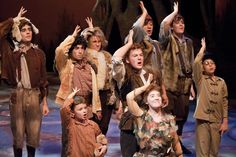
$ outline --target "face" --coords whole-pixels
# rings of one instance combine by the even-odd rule
[[[89,39],[88,43],[88,47],[97,51],[100,51],[101,49],[102,44],[101,39],[97,36],[91,36]]]
[[[32,41],[32,30],[31,26],[27,25],[26,25],[22,27],[20,31],[22,38],[21,42],[23,42],[27,43]]]
[[[203,66],[204,72],[209,75],[213,75],[215,71],[216,67],[215,62],[211,59],[208,59],[204,60],[203,64],[202,62]]]
[[[150,107],[154,109],[162,107],[162,98],[159,91],[155,90],[151,90],[153,91],[150,91],[147,97],[147,103],[149,106]]]
[[[148,23],[147,24],[143,26],[144,31],[146,32],[149,37],[152,35],[153,31],[153,22],[152,21],[148,21]]]
[[[73,111],[75,115],[75,119],[80,120],[78,121],[83,121],[87,120],[87,105],[83,103],[81,104],[79,104],[75,106],[74,111]]]
[[[183,34],[185,29],[185,25],[183,19],[178,20],[180,21],[174,21],[173,24],[172,28],[173,26],[173,32],[176,34]]]
[[[135,49],[131,50],[129,55],[128,60],[125,61],[130,64],[134,69],[138,69],[138,70],[143,68],[143,62],[144,58],[143,57],[143,53],[141,49]]]
[[[72,51],[72,58],[76,60],[81,60],[83,58],[85,50],[82,45],[77,45],[77,47],[76,45]]]

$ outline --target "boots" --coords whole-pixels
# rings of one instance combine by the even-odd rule
[[[13,144],[14,157],[22,157],[22,149],[20,148],[16,148],[15,144],[14,146]]]
[[[28,157],[35,157],[35,150],[37,150],[33,147],[27,145],[27,149]]]

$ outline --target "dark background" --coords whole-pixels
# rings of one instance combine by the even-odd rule
[[[215,54],[217,59],[217,69],[216,74],[221,77],[224,78],[228,86],[230,98],[236,98],[236,82],[235,84],[236,76],[236,56],[235,52],[236,40],[236,0],[180,0],[180,13],[185,17],[186,31],[186,35],[193,39],[196,55],[200,47],[200,41],[203,36],[207,37],[207,50]],[[96,17],[92,14],[92,10],[97,0],[33,0],[2,0],[0,6],[0,22],[10,17],[16,17],[21,6],[24,6],[28,11],[25,16],[28,18],[39,28],[40,32],[38,39],[39,46],[45,51],[47,58],[47,70],[52,73],[53,70],[54,54],[55,49],[64,39],[67,35],[72,34],[76,24],[80,24],[82,28],[86,28],[85,17],[90,16]],[[122,37],[119,36],[120,31],[116,25],[112,29],[112,33],[106,34],[109,41],[108,51],[113,54],[116,49],[122,45]],[[151,4],[152,0],[143,0],[146,7],[149,13],[154,19],[154,29],[153,38],[158,40],[159,26],[161,21],[155,20],[163,18],[157,16],[154,11],[154,6]],[[172,11],[173,0],[162,0],[163,7],[166,9],[163,15],[168,14]],[[109,5],[115,0],[99,0]],[[121,0],[124,9],[127,5],[128,0]],[[136,6],[138,1],[130,0],[129,3],[135,2]],[[205,8],[201,9],[203,2]],[[136,17],[133,17],[131,23],[133,22]],[[139,9],[137,13],[141,13]]]

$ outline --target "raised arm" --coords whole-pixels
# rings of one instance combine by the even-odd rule
[[[77,25],[72,35],[70,35],[57,47],[55,51],[55,55],[56,67],[60,74],[61,69],[65,66],[68,58],[68,53],[70,48],[75,40],[75,39],[78,35],[80,31],[81,30],[79,25]]]
[[[90,29],[94,28],[93,25],[93,21],[91,17],[87,17],[85,20],[88,25],[88,28],[92,28]]]
[[[130,30],[129,32],[128,41],[125,45],[121,47],[117,50],[115,52],[113,55],[113,59],[114,58],[118,60],[122,60],[123,59],[125,55],[131,47],[133,44],[133,38],[132,40],[133,36],[133,32],[134,34],[133,30]]]
[[[142,13],[140,17],[138,19],[133,25],[133,27],[137,27],[138,26],[143,27],[144,25],[145,19],[148,14],[148,13],[143,3],[143,1],[140,1],[139,5],[142,11]]]
[[[113,79],[117,82],[118,88],[121,88],[122,84],[123,84],[126,72],[124,62],[123,64],[123,59],[125,55],[131,47],[133,43],[133,30],[130,30],[128,37],[128,41],[125,45],[120,48],[113,54],[112,59],[113,72],[112,73]]]
[[[173,10],[174,8],[173,12],[166,17],[164,19],[161,23],[161,27],[163,27],[164,32],[168,32],[171,26],[171,24],[174,19],[174,18],[178,13],[178,2],[174,2]]]
[[[202,38],[201,41],[201,45],[202,45],[199,51],[199,52],[196,57],[194,61],[193,68],[193,79],[197,88],[198,88],[198,85],[201,79],[203,70],[202,67],[202,59],[205,53],[206,47],[206,45],[205,38]]]
[[[129,93],[127,94],[126,99],[128,107],[128,110],[134,115],[138,117],[142,115],[143,114],[143,110],[142,110],[134,99],[135,99],[135,97],[139,95],[145,91],[148,87],[153,79],[153,75],[151,74],[149,74],[149,77],[146,84],[140,87],[135,89]]]

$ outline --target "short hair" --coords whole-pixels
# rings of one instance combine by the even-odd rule
[[[184,23],[184,17],[182,15],[178,14],[174,17],[174,18],[171,25],[173,26],[173,23],[175,23],[181,20],[183,20]]]
[[[149,21],[150,22],[153,22],[153,20],[151,16],[149,15],[147,15],[144,22],[144,25],[147,25]]]
[[[143,97],[143,102],[146,103],[147,103],[147,99],[148,95],[151,91],[155,90],[161,93],[159,94],[162,95],[162,92],[160,86],[156,85],[158,84],[151,83],[147,89],[145,91]]]
[[[22,28],[23,27],[27,25],[31,27],[32,33],[32,41],[34,41],[36,34],[33,30],[33,27],[31,22],[25,19],[21,19],[20,21],[19,28],[20,32]]]
[[[125,57],[124,58],[128,60],[129,58],[130,52],[133,50],[138,49],[142,49],[140,50],[144,51],[144,47],[139,43],[134,43],[125,55]]]
[[[76,106],[80,104],[86,104],[86,101],[84,97],[80,96],[76,96],[72,99],[74,99],[74,101],[71,106],[71,110],[73,111],[75,107]]]
[[[87,47],[87,43],[86,39],[82,36],[77,36],[79,37],[76,37],[75,41],[74,41],[69,50],[69,54],[71,54],[74,48],[78,45],[82,45],[82,46],[85,50]]]
[[[211,52],[206,51],[202,59],[202,64],[205,60],[209,59],[214,60],[212,61],[217,62],[216,56]]]

